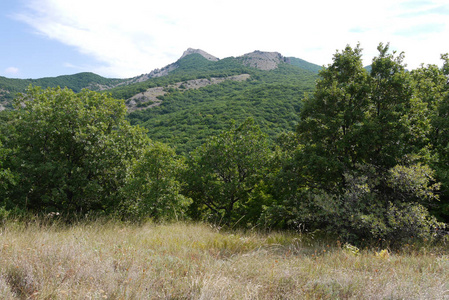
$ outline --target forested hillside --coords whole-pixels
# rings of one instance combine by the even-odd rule
[[[27,87],[31,85],[45,87],[66,87],[76,92],[82,91],[80,89],[86,88],[97,91],[110,88],[122,82],[122,79],[108,79],[95,74],[86,72],[87,73],[80,73],[73,75],[64,75],[56,77],[51,77],[36,79],[12,79],[0,76],[0,106],[7,108],[12,108],[12,101],[17,93],[25,91]]]
[[[75,92],[80,92],[83,88],[111,93],[112,97],[125,100],[129,113],[128,118],[133,125],[138,124],[148,129],[151,138],[168,144],[176,148],[177,153],[187,153],[201,144],[208,136],[215,135],[229,127],[233,121],[242,122],[250,116],[273,141],[280,132],[293,131],[298,119],[301,100],[305,93],[313,90],[317,74],[321,67],[293,57],[285,58],[278,53],[268,53],[257,51],[238,57],[231,57],[220,60],[216,59],[207,59],[210,55],[200,50],[188,49],[178,61],[161,69],[129,79],[109,79],[90,73],[82,73],[74,75],[27,80],[0,78],[0,97],[5,108],[12,108],[12,98],[19,92],[23,92],[30,85],[45,87],[67,87]],[[194,86],[191,80],[215,80],[216,83]],[[157,89],[156,96],[148,98],[151,89]],[[245,76],[246,80],[234,80],[232,76]],[[264,68],[267,64],[275,68],[270,70]],[[249,66],[259,66],[262,70]]]
[[[186,90],[182,88],[170,89],[166,95],[160,97],[161,104],[150,109],[136,111],[129,114],[128,118],[132,124],[138,124],[148,129],[150,137],[176,147],[178,152],[187,153],[197,147],[208,137],[228,128],[233,119],[239,123],[251,116],[272,141],[280,133],[284,131],[293,131],[298,120],[298,115],[304,93],[313,91],[317,75],[310,71],[284,63],[279,64],[277,69],[266,71],[242,66],[237,59],[232,58],[216,62],[211,62],[198,55],[192,55],[185,58],[181,63],[181,67],[165,78],[159,78],[140,84],[146,88],[158,85],[166,86],[170,83],[181,82],[196,78],[207,78],[228,76],[238,74],[249,74],[249,78],[244,81],[227,80],[219,84],[210,85],[202,88]],[[112,90],[112,95],[123,95],[121,91],[136,87],[136,85]]]

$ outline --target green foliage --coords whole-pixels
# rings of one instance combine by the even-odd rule
[[[7,156],[10,152],[10,149],[8,149],[4,148],[2,143],[0,140],[0,190],[4,190],[6,189],[15,182],[14,177],[14,175],[9,168],[4,167],[4,162]]]
[[[342,53],[337,52],[334,57],[334,63],[320,73],[321,79],[317,82],[316,89],[313,95],[304,99],[303,107],[300,114],[301,120],[297,127],[297,131],[302,144],[304,144],[302,162],[305,166],[306,176],[312,178],[313,182],[323,186],[321,188],[332,189],[342,178],[338,175],[351,168],[363,153],[358,147],[362,138],[360,125],[366,109],[369,89],[367,72],[363,68],[361,58],[361,50],[358,46],[355,50],[348,46]]]
[[[85,72],[72,75],[64,75],[56,77],[49,77],[37,79],[12,79],[0,76],[0,103],[3,102],[7,108],[12,108],[12,100],[16,97],[17,93],[25,92],[29,85],[54,88],[59,86],[62,87],[66,87],[76,92],[80,92],[84,88],[88,88],[92,90],[98,90],[111,87],[125,81],[122,79],[111,79],[105,78],[90,72]]]
[[[14,120],[10,125],[8,148],[13,150],[9,156],[9,165],[19,176],[17,185],[9,193],[11,201],[8,206],[16,206],[37,212],[54,211],[69,214],[93,211],[112,211],[119,201],[119,190],[124,184],[132,160],[140,156],[141,150],[148,141],[144,131],[140,128],[130,126],[125,119],[126,108],[122,102],[111,98],[107,95],[84,90],[77,94],[70,90],[57,88],[51,89],[29,88],[26,93],[17,98],[17,110],[13,112]]]
[[[370,166],[359,166],[359,171],[351,174],[344,174],[346,185],[340,194],[332,194],[318,190],[304,189],[293,193],[295,197],[285,198],[281,205],[267,207],[262,217],[268,226],[282,226],[296,227],[301,224],[310,230],[320,229],[336,233],[345,240],[359,244],[364,240],[367,242],[380,239],[387,242],[392,248],[415,239],[433,239],[437,237],[437,228],[445,228],[444,224],[439,222],[432,216],[423,204],[428,204],[430,199],[436,199],[437,186],[433,185],[433,171],[427,166],[417,164],[409,167],[397,166],[391,169],[385,179],[379,178],[374,167]],[[284,223],[279,223],[281,219]]]
[[[318,65],[313,64],[301,59],[293,57],[288,57],[288,60],[289,64],[293,65],[312,72],[318,74],[322,69],[322,67]]]
[[[371,90],[370,107],[367,113],[369,117],[365,120],[367,134],[375,132],[366,142],[366,149],[371,163],[389,168],[399,163],[404,157],[413,154],[419,154],[427,144],[425,137],[430,131],[429,123],[426,119],[426,106],[422,99],[414,96],[413,91],[413,83],[411,74],[405,70],[403,63],[403,54],[387,54],[389,47],[381,44],[378,48],[380,55],[373,60],[371,75]]]
[[[179,176],[184,169],[183,160],[176,155],[175,151],[166,145],[156,142],[149,145],[141,157],[137,160],[135,159],[127,182],[123,189],[123,193],[122,212],[129,218],[133,219],[152,218],[156,220],[165,220],[174,219],[178,220],[183,217],[186,207],[190,204],[190,200],[185,197],[180,193],[181,185]]]
[[[431,130],[426,115],[426,106],[421,99],[413,96],[413,84],[411,76],[402,65],[403,55],[387,54],[388,46],[379,45],[379,56],[373,60],[371,75],[363,68],[361,58],[361,49],[348,47],[341,53],[337,52],[334,58],[334,63],[320,73],[321,78],[317,84],[317,88],[313,96],[306,98],[301,113],[301,121],[298,126],[298,135],[304,147],[298,158],[305,167],[305,175],[311,184],[316,184],[328,191],[341,188],[344,184],[344,177],[340,175],[354,169],[356,164],[365,163],[374,165],[381,169],[386,170],[405,160],[412,155],[422,155],[427,143],[425,137]]]
[[[413,86],[411,76],[402,65],[403,55],[387,54],[388,47],[381,44],[378,49],[380,54],[373,61],[371,75],[362,66],[360,47],[353,49],[349,46],[341,53],[334,55],[334,63],[320,73],[321,79],[313,96],[305,99],[298,128],[299,141],[305,146],[297,156],[305,167],[305,175],[311,182],[328,191],[341,189],[345,184],[343,174],[355,169],[357,164],[373,164],[381,173],[404,161],[410,157],[422,154],[426,145],[425,137],[431,129],[426,119],[426,106],[420,99],[413,96]]]
[[[231,125],[231,120],[241,123],[251,116],[260,126],[262,131],[272,140],[283,131],[293,131],[296,124],[299,120],[298,114],[301,104],[301,99],[306,91],[312,91],[315,75],[285,64],[273,71],[247,70],[252,78],[242,82],[228,80],[220,84],[212,85],[195,90],[175,91],[163,97],[161,105],[150,109],[132,112],[128,117],[132,124],[138,124],[148,129],[151,139],[166,143],[176,148],[178,153],[186,154],[202,144],[210,136],[217,135]]]
[[[211,137],[201,146],[194,151],[187,161],[188,168],[184,178],[187,184],[185,193],[195,201],[192,207],[192,214],[197,217],[205,213],[212,213],[215,220],[228,224],[240,221],[243,217],[247,219],[254,209],[259,211],[263,203],[255,203],[254,199],[261,199],[261,195],[256,195],[265,178],[270,170],[270,158],[271,154],[266,138],[252,119],[248,119],[238,127],[234,126],[229,130],[215,137]]]
[[[335,53],[333,64],[321,71],[316,90],[310,97],[305,98],[296,137],[291,137],[282,143],[287,152],[283,157],[283,166],[275,182],[275,192],[276,205],[266,209],[263,219],[277,226],[304,224],[313,229],[323,228],[336,232],[350,241],[376,238],[403,241],[411,237],[431,238],[433,228],[443,226],[428,214],[427,208],[438,198],[436,193],[441,185],[435,182],[435,173],[430,166],[428,137],[431,132],[430,112],[424,99],[415,95],[416,86],[412,76],[402,65],[403,55],[388,54],[389,47],[381,44],[378,48],[379,56],[374,58],[370,75],[362,65],[360,46],[354,49],[348,46],[344,51]],[[282,215],[283,222],[277,222],[276,213]],[[296,141],[300,144],[295,147],[290,146]]]
[[[429,166],[418,163],[408,166],[398,165],[389,170],[389,175],[387,183],[389,187],[391,187],[396,195],[396,198],[402,197],[401,201],[410,201],[413,199],[424,201],[430,201],[436,199],[437,195],[433,191],[438,191],[440,187],[440,183],[435,183],[434,174],[435,172]]]
[[[447,79],[449,62],[449,56],[446,54],[441,57],[444,63],[440,69],[438,66],[432,65],[422,66],[412,72],[414,83],[415,96],[421,98],[426,105],[426,109],[420,112],[423,116],[420,121],[427,122],[430,126],[430,131],[425,137],[429,145],[431,157],[431,166],[436,172],[436,179],[441,182],[441,192],[439,205],[433,209],[434,214],[445,221],[449,221],[449,156],[448,146],[449,140],[449,91],[447,83]]]
[[[444,224],[438,223],[434,217],[430,216],[427,208],[423,206],[438,198],[437,194],[439,186],[434,180],[434,171],[429,166],[418,163],[413,163],[408,166],[398,165],[392,168],[385,174],[385,178],[379,177],[374,167],[362,166],[357,174],[350,175],[346,174],[347,183],[343,197],[346,203],[342,216],[349,214],[354,217],[347,221],[347,232],[357,232],[358,237],[382,239],[398,245],[414,238],[429,239],[436,237],[436,228],[443,228]]]

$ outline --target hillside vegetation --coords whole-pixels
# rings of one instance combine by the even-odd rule
[[[120,79],[108,79],[95,74],[86,72],[87,73],[80,73],[73,75],[64,75],[56,77],[52,77],[36,79],[12,79],[0,76],[0,104],[5,108],[12,108],[12,101],[18,93],[23,92],[31,85],[45,87],[66,87],[76,92],[80,92],[84,88],[86,88],[97,91],[110,88],[124,81]]]
[[[128,119],[133,125],[139,125],[148,129],[150,137],[154,140],[166,143],[175,148],[178,153],[186,154],[204,142],[207,137],[215,135],[228,128],[233,121],[240,123],[249,117],[254,118],[256,122],[272,141],[283,131],[293,131],[298,121],[298,114],[304,93],[313,91],[315,82],[320,67],[297,58],[284,58],[278,53],[268,53],[257,51],[238,57],[231,57],[219,60],[201,50],[188,49],[178,61],[161,69],[129,79],[107,79],[91,73],[82,73],[74,75],[28,80],[0,78],[0,98],[5,108],[12,108],[12,98],[19,92],[24,92],[30,84],[43,87],[67,87],[76,92],[80,92],[82,88],[109,93],[116,99],[124,99],[129,112]],[[214,81],[214,84],[193,84],[194,80]],[[242,76],[248,79],[242,81]]]
[[[449,238],[445,222],[449,221],[448,130],[449,87],[447,83],[449,55],[442,55],[443,67],[428,65],[412,71],[405,70],[404,54],[391,53],[388,45],[380,44],[370,72],[362,66],[362,48],[348,46],[334,55],[332,63],[318,74],[290,65],[276,53],[269,53],[270,63],[278,61],[277,69],[263,70],[242,65],[241,61],[253,66],[248,60],[255,58],[257,67],[265,54],[259,52],[241,57],[212,61],[197,53],[184,56],[167,75],[113,89],[113,93],[132,93],[138,85],[147,93],[149,88],[163,87],[156,106],[127,114],[126,101],[114,99],[110,93],[99,93],[85,89],[78,93],[68,89],[30,87],[16,99],[15,109],[0,113],[0,218],[5,219],[26,215],[59,215],[68,224],[78,217],[106,216],[129,222],[195,220],[230,228],[324,231],[358,247],[380,243],[382,248],[399,249],[408,244],[445,244]],[[201,78],[210,84],[191,89],[193,82],[199,83]],[[245,80],[231,80],[232,76],[245,74]]]
[[[153,85],[160,85],[165,86],[172,83],[181,82],[180,88],[171,88],[167,94],[158,98],[162,101],[159,106],[130,113],[128,117],[131,123],[140,125],[148,129],[151,138],[168,144],[176,148],[179,153],[188,153],[204,142],[207,137],[216,135],[230,126],[232,119],[240,123],[251,116],[272,141],[283,131],[293,131],[299,119],[298,115],[304,93],[313,91],[316,75],[309,71],[283,63],[273,70],[265,71],[252,68],[243,68],[236,58],[227,59],[216,62],[211,62],[198,55],[190,55],[183,60],[180,68],[167,77],[154,79],[141,84],[147,88]],[[182,83],[194,78],[208,78],[230,76],[237,74],[250,74],[246,81],[227,80],[219,84],[210,85],[199,89],[183,89]],[[133,87],[125,87],[112,90],[113,96],[122,91]]]

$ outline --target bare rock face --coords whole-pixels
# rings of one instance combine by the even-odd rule
[[[161,69],[156,69],[152,71],[149,74],[145,74],[149,77],[148,78],[152,78],[164,76],[168,75],[169,73],[177,68],[177,64],[173,63],[166,66]],[[143,81],[148,80],[146,79],[144,79]]]
[[[199,54],[203,56],[205,58],[210,61],[216,61],[220,60],[216,57],[200,49],[196,49],[188,48],[183,54],[180,59],[184,58],[186,56],[193,54]]]
[[[276,69],[281,62],[287,62],[287,58],[283,57],[280,53],[276,52],[265,52],[257,50],[251,53],[248,53],[240,57],[244,65],[251,67],[257,68],[261,70],[269,70]]]

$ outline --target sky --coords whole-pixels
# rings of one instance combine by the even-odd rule
[[[127,78],[150,72],[176,61],[187,48],[201,49],[219,58],[242,55],[257,50],[278,52],[287,57],[293,56],[320,65],[330,64],[335,53],[348,45],[355,47],[359,42],[363,50],[364,65],[369,65],[376,54],[379,43],[390,43],[390,50],[405,53],[405,59],[408,69],[418,68],[422,63],[441,65],[440,55],[449,52],[449,0],[338,0],[278,0],[274,1],[256,0],[82,0],[0,0],[0,76],[12,78],[39,78],[87,72],[92,72],[108,78]]]

